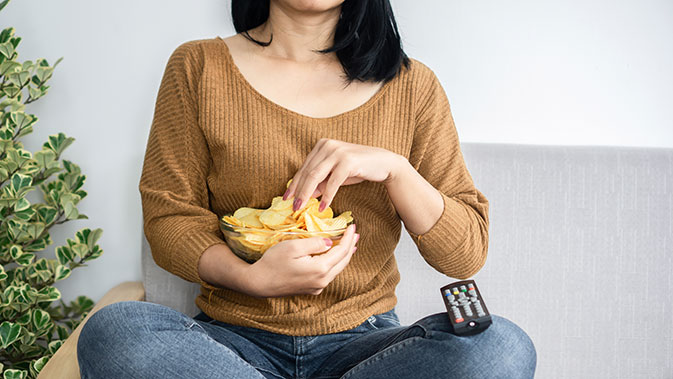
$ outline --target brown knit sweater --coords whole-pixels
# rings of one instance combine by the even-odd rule
[[[440,219],[423,235],[410,234],[424,260],[441,273],[454,278],[468,278],[485,264],[488,244],[488,200],[475,187],[464,162],[446,94],[432,70],[417,60],[411,59],[410,69],[404,70],[363,105],[333,117],[313,118],[287,109],[267,99],[253,88],[236,67],[227,46],[220,37],[185,42],[175,49],[167,63],[158,93],[139,186],[142,202],[145,233],[158,266],[188,281],[201,284],[201,293],[196,299],[196,305],[212,318],[228,323],[258,328],[289,335],[313,335],[339,332],[355,327],[371,315],[391,310],[396,304],[395,288],[400,279],[394,253],[403,225],[382,183],[366,182],[341,187],[330,205],[336,214],[350,210],[361,238],[349,265],[318,295],[303,295],[269,298],[258,298],[211,285],[200,278],[197,267],[200,256],[209,246],[225,243],[218,224],[220,217],[241,207],[268,208],[273,196],[280,196],[317,141],[323,137],[383,148],[404,156],[423,177],[443,194],[444,209]]]

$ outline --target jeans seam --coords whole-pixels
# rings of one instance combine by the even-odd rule
[[[383,316],[379,315],[375,317],[377,317],[395,324],[400,325],[398,320],[392,317],[388,316]]]
[[[393,318],[388,316],[374,315],[372,316],[366,320],[368,324],[377,330],[382,329],[388,327],[401,326],[398,320],[396,320]],[[387,323],[393,325],[388,325],[381,327],[377,326],[375,323],[377,319],[383,320]]]
[[[207,335],[208,335],[207,331],[200,325],[198,321],[194,320],[190,322],[189,321],[189,325],[185,325],[188,329],[193,330],[194,330],[194,326],[195,327]]]
[[[285,377],[267,369],[253,365],[248,362],[252,367],[259,371],[262,371],[270,374],[276,377],[283,379],[285,379]]]

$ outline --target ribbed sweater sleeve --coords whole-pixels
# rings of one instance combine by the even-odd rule
[[[416,123],[409,162],[422,176],[440,192],[444,201],[443,213],[436,223],[426,232],[421,235],[416,234],[406,228],[426,262],[438,271],[450,277],[462,279],[469,278],[482,268],[486,260],[488,245],[488,200],[475,186],[465,164],[447,96],[434,72],[423,65],[424,71],[417,95]]]
[[[144,229],[154,259],[160,267],[188,281],[198,283],[210,289],[216,288],[202,280],[198,274],[198,261],[204,250],[213,245],[225,243],[219,230],[219,217],[209,209],[207,174],[212,163],[207,144],[198,122],[197,88],[202,70],[203,59],[193,42],[186,42],[176,48],[168,59],[156,100],[154,115],[149,134],[139,187],[142,202]]]

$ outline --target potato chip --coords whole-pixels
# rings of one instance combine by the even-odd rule
[[[257,209],[253,208],[245,207],[241,207],[243,208],[240,208],[234,212],[233,217],[240,220],[252,214],[257,212]]]
[[[304,214],[303,216],[306,224],[306,229],[309,233],[310,232],[320,231],[313,218],[312,214]]]
[[[281,196],[273,198],[272,203],[270,209],[278,211],[290,209],[291,210],[293,206],[293,200],[282,200]]]
[[[243,225],[237,218],[230,216],[223,216],[222,220],[230,224],[238,226],[243,226]]]
[[[320,217],[319,216],[314,214],[308,213],[308,215],[312,220],[317,230],[322,231],[327,231],[333,229],[331,223],[324,220]]]
[[[288,215],[283,213],[274,211],[270,209],[267,209],[262,212],[259,217],[259,222],[265,226],[271,229],[275,229],[277,227],[284,227],[286,219]]]

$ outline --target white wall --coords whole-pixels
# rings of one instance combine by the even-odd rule
[[[673,147],[673,2],[669,0],[582,0],[552,1],[526,0],[502,1],[493,0],[471,1],[399,1],[394,4],[407,51],[433,68],[444,84],[460,136],[465,141],[535,144],[647,146]]]
[[[407,53],[430,66],[441,79],[450,101],[461,141],[540,144],[615,145],[673,147],[673,2],[662,0],[617,1],[599,0],[542,2],[530,0],[500,1],[412,1],[392,0]],[[21,60],[45,57],[52,63],[62,55],[64,59],[55,70],[48,95],[27,108],[40,119],[25,146],[35,152],[49,135],[62,131],[77,139],[63,156],[80,165],[87,176],[85,189],[89,194],[79,207],[91,219],[69,223],[53,229],[54,243],[46,254],[53,257],[53,249],[83,227],[105,229],[100,242],[105,254],[85,268],[75,270],[70,278],[58,283],[66,301],[84,293],[97,301],[109,288],[125,280],[140,280],[141,207],[137,184],[159,84],[168,56],[184,40],[233,35],[228,2],[205,0],[189,2],[159,0],[101,2],[78,0],[44,1],[13,0],[0,14],[0,26],[14,26],[23,40],[19,46]]]

